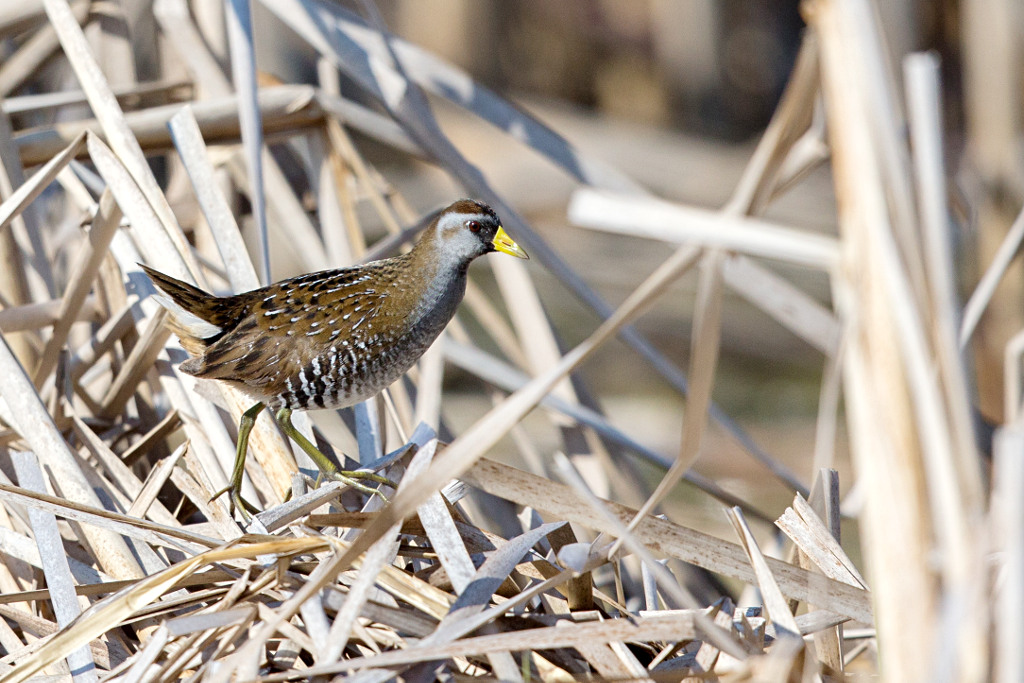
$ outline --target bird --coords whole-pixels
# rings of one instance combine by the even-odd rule
[[[355,266],[309,273],[240,294],[217,296],[144,265],[140,265],[158,289],[157,300],[168,312],[164,323],[177,335],[189,358],[180,364],[180,371],[196,377],[227,382],[257,402],[241,416],[230,485],[216,495],[230,492],[230,506],[248,521],[257,508],[242,497],[241,487],[249,434],[259,414],[268,406],[284,432],[309,455],[324,475],[369,493],[384,495],[355,479],[394,485],[379,475],[358,471],[342,471],[291,424],[292,411],[345,408],[375,396],[399,378],[423,355],[454,315],[466,291],[468,266],[478,257],[495,251],[528,260],[528,254],[506,233],[496,213],[485,202],[462,198],[436,214],[411,250],[400,255]]]

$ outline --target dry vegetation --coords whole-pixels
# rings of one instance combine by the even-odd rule
[[[345,675],[363,680],[496,678],[502,680],[835,680],[859,671],[893,680],[1022,680],[1024,433],[1009,428],[996,440],[994,486],[975,444],[970,384],[961,353],[1022,237],[1014,231],[961,316],[954,279],[937,67],[932,56],[912,56],[895,79],[869,5],[862,0],[811,0],[803,7],[809,27],[786,93],[725,208],[708,211],[660,200],[433,55],[378,31],[382,22],[369,2],[362,16],[317,0],[259,0],[320,57],[319,86],[256,83],[247,16],[229,16],[231,74],[220,67],[185,0],[154,0],[155,25],[132,27],[166,38],[162,81],[134,83],[123,62],[134,46],[118,28],[120,3],[29,1],[0,7],[0,35],[16,41],[0,68],[0,306],[0,682],[49,674],[48,680],[284,680]],[[297,415],[296,426],[313,436],[315,421],[360,464],[401,483],[387,504],[334,484],[313,487],[310,465],[264,417],[252,438],[244,494],[265,510],[245,529],[212,494],[226,484],[243,396],[176,372],[184,353],[166,330],[139,262],[218,291],[249,289],[266,280],[271,251],[292,251],[306,270],[369,259],[401,250],[423,219],[360,151],[368,138],[398,156],[425,159],[496,210],[534,260],[487,259],[498,284],[496,299],[472,285],[461,316],[404,382],[345,417]],[[777,560],[761,551],[746,518],[764,514],[692,472],[710,420],[724,420],[711,398],[719,359],[723,296],[736,291],[818,351],[824,368],[815,451],[797,476],[754,446],[751,453],[796,495],[776,525],[786,540]],[[537,151],[580,184],[567,213],[575,225],[673,244],[668,256],[617,309],[607,304],[452,144],[432,114],[431,98],[445,98]],[[668,459],[614,426],[569,377],[597,348],[617,335],[633,349],[622,363],[649,363],[686,397],[680,451]],[[668,286],[694,268],[700,272],[687,371],[674,366],[629,325]],[[831,164],[840,209],[838,238],[757,219],[770,203],[823,163]],[[542,267],[604,320],[582,343],[563,354],[533,283]],[[715,538],[655,513],[682,479],[722,502],[736,535]],[[856,471],[864,567],[855,567],[841,544],[839,485],[833,469],[837,434],[848,434]],[[444,373],[449,362],[481,380],[489,413],[446,442]],[[695,571],[756,586],[758,610],[691,591]],[[823,272],[831,279],[834,306],[823,306],[770,268],[777,261]],[[567,454],[538,452],[520,422],[538,406],[563,437]],[[534,473],[489,460],[487,451],[509,434]],[[630,463],[634,455],[670,465],[655,490],[648,492]],[[1007,416],[1018,417],[1017,341],[1007,354]],[[640,510],[597,498],[592,489],[630,491]],[[358,102],[338,90],[339,72],[360,89]],[[465,497],[470,488],[491,494],[484,505]],[[56,73],[73,74],[62,90],[49,85]]]

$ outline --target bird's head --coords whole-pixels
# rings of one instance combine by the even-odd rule
[[[439,213],[428,229],[424,237],[428,238],[439,251],[447,257],[467,264],[477,257],[491,252],[498,251],[523,259],[529,258],[525,251],[514,242],[503,229],[496,213],[487,205],[474,200],[464,199],[454,203]]]

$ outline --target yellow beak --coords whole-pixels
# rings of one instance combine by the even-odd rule
[[[523,259],[529,259],[528,254],[512,240],[502,227],[499,227],[498,231],[493,240],[492,245],[498,251]]]

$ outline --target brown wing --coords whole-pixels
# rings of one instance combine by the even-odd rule
[[[388,293],[384,284],[388,269],[387,262],[359,267],[304,275],[244,294],[244,314],[236,325],[208,347],[203,356],[181,364],[183,370],[199,377],[236,380],[271,394],[284,392],[287,379],[296,377],[302,369],[336,340],[361,338],[372,333],[373,321]]]
[[[388,274],[394,267],[386,261],[358,267],[303,276],[282,282],[266,291],[253,306],[253,315],[260,329],[269,334],[284,334],[316,343],[327,343],[343,335],[356,336],[362,334],[378,313],[383,302],[389,297]]]

